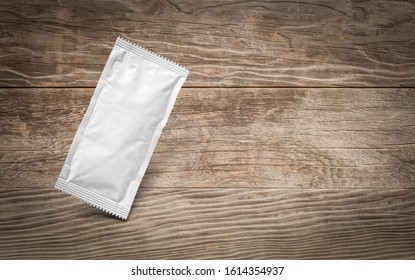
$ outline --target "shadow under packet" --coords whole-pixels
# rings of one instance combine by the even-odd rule
[[[127,219],[138,189],[162,131],[167,121],[179,92],[189,73],[187,69],[167,59],[118,37],[107,61],[83,119],[76,133],[60,174],[55,185],[57,189],[72,195],[104,211],[123,219]]]

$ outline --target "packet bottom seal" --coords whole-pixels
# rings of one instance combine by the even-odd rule
[[[59,177],[55,185],[56,189],[65,193],[73,196],[98,209],[124,220],[128,219],[129,209],[119,205],[113,201],[107,198],[96,193],[90,191],[84,188],[66,181],[60,178]]]

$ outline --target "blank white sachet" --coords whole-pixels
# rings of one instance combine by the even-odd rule
[[[83,119],[78,129],[55,187],[60,190],[73,195],[96,207],[123,219],[127,219],[139,186],[162,131],[166,123],[179,92],[188,75],[189,71],[181,66],[138,46],[118,37],[102,73]]]

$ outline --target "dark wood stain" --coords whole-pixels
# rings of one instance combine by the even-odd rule
[[[21,1],[0,4],[0,198],[0,259],[348,259],[415,259],[415,4],[411,1],[272,1],[105,1]],[[158,144],[136,198],[128,221],[123,222],[74,198],[55,191],[53,187],[117,34],[185,65],[192,70]]]

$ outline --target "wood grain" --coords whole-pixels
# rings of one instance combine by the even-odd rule
[[[415,86],[415,3],[411,1],[331,1],[326,0],[304,1],[189,1],[185,0],[151,1],[58,1],[22,0],[13,2],[1,1],[0,6],[0,86],[6,87],[21,86],[49,87],[53,86],[74,87],[94,87],[102,70],[117,35],[122,35],[135,42],[182,64],[192,70],[186,86],[224,87],[229,86],[281,86],[308,87],[312,86],[385,87]]]
[[[58,258],[81,259],[89,258],[106,259],[207,259],[211,258],[228,259],[335,259],[339,258],[368,259],[388,258],[401,259],[415,258],[415,190],[297,190],[214,188],[146,188],[140,189],[128,221],[123,222],[85,204],[70,196],[65,196],[49,188],[18,188],[0,189],[0,258],[25,259],[43,259]]]
[[[323,0],[293,1],[198,1],[182,0],[150,1],[60,1],[20,0],[0,1],[0,259],[415,259],[415,2],[408,0],[397,1]],[[136,198],[128,222],[121,221],[53,188],[69,148],[115,40],[118,34],[188,67],[191,71],[158,144]]]
[[[142,187],[234,187],[258,187],[290,189],[305,188],[415,188],[415,89],[183,89],[150,163]],[[93,89],[1,89],[1,116],[0,181],[12,187],[32,187],[53,186],[61,168],[74,135],[92,94]]]

